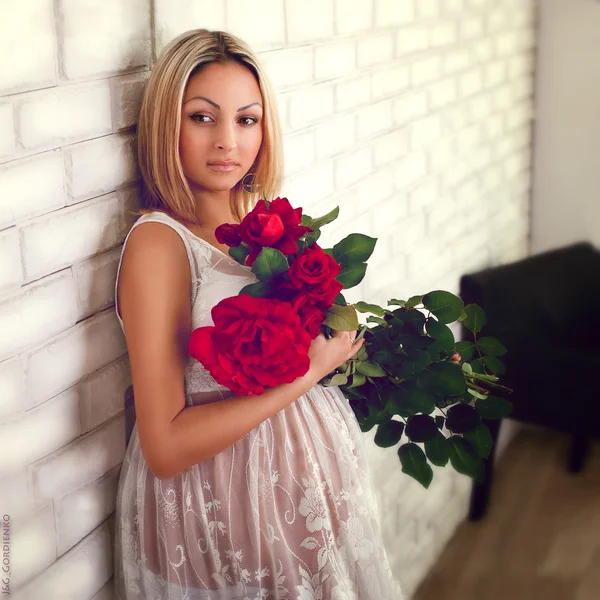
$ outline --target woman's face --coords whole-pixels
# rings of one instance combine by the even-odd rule
[[[189,79],[183,98],[179,149],[183,169],[192,190],[227,191],[232,189],[244,176],[253,164],[261,145],[263,132],[263,100],[258,83],[249,69],[235,62],[222,63],[209,63]],[[227,167],[209,166],[212,161],[234,161],[233,165]]]

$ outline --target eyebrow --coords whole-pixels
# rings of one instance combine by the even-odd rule
[[[202,99],[216,107],[219,111],[222,108],[215,102],[203,96],[195,96],[185,101],[184,104],[192,100],[197,99]],[[259,105],[262,109],[262,105],[258,102],[254,102],[247,105],[241,107],[235,112],[239,112],[248,108],[254,105]]]

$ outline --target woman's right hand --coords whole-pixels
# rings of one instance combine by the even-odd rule
[[[320,380],[342,364],[354,356],[360,349],[365,342],[364,337],[356,342],[351,341],[359,334],[356,330],[348,331],[339,331],[333,330],[333,338],[327,339],[321,332],[317,337],[313,339],[310,347],[308,353],[310,360],[310,368]]]

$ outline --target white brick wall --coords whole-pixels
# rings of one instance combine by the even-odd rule
[[[122,242],[132,222],[124,211],[137,203],[134,158],[134,128],[142,92],[153,59],[175,35],[194,26],[228,30],[244,38],[257,50],[276,88],[285,137],[285,196],[314,216],[340,205],[340,218],[323,233],[323,245],[356,229],[379,238],[366,279],[346,296],[380,303],[438,288],[457,292],[461,273],[518,259],[528,251],[534,25],[532,0],[260,0],[249,7],[240,0],[141,0],[96,2],[92,0],[6,0],[0,4],[0,54],[12,57],[0,63],[0,430],[0,513],[10,513],[14,526],[12,590],[16,598],[62,598],[108,600],[112,597],[112,534],[115,492],[124,450],[123,393],[131,381],[125,341],[113,311],[114,280]],[[466,513],[471,481],[447,469],[436,469],[433,485],[426,491],[402,473],[395,452],[375,447],[372,431],[365,435],[382,516],[382,528],[393,569],[409,594],[418,585]]]

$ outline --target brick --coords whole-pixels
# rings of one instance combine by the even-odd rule
[[[16,227],[12,227],[0,232],[0,255],[3,259],[0,263],[0,294],[4,294],[13,290],[23,282],[23,271],[22,266],[18,232]]]
[[[481,121],[487,118],[493,112],[493,107],[490,93],[484,93],[471,98],[468,103],[468,110],[471,121]]]
[[[0,227],[7,227],[20,220],[30,218],[61,207],[65,205],[63,162],[60,150],[39,154],[33,157],[7,163],[0,166],[0,223]]]
[[[260,54],[260,59],[264,69],[267,73],[274,87],[279,90],[307,83],[313,81],[314,69],[314,51],[312,46],[302,46],[282,49],[268,52],[264,52]]]
[[[23,369],[19,357],[17,357],[0,363],[0,422],[7,418],[20,414],[25,411],[25,387],[23,375]]]
[[[371,173],[372,169],[372,158],[369,148],[360,148],[360,149],[335,159],[335,189],[340,190],[351,185]]]
[[[450,221],[459,217],[457,209],[453,202],[447,199],[443,199],[436,203],[434,210],[429,211],[426,216],[427,222],[427,235],[436,235],[439,229],[444,227]]]
[[[484,84],[485,88],[490,88],[505,82],[506,78],[506,61],[500,60],[489,63],[484,66]]]
[[[17,589],[22,586],[24,582],[34,577],[50,566],[56,560],[56,539],[52,503],[50,502],[34,514],[28,516],[26,520],[19,520],[14,523],[11,534],[11,545],[10,549],[11,557],[11,587]]]
[[[405,252],[411,246],[426,236],[426,217],[425,213],[416,213],[405,218],[397,224],[398,235],[392,238],[392,252],[394,255]]]
[[[225,19],[225,13],[226,3],[212,0],[195,0],[191,3],[187,0],[154,0],[154,33],[156,53],[160,54],[168,42],[184,32],[194,28],[206,28],[210,30],[227,30]]]
[[[408,143],[406,133],[401,130],[395,130],[378,137],[373,144],[373,155],[374,165],[376,168],[406,156],[408,149]]]
[[[398,222],[405,218],[408,213],[407,203],[403,199],[401,195],[397,194],[374,207],[371,215],[372,219],[372,225],[375,230],[383,235],[391,229],[395,229]]]
[[[115,249],[102,253],[87,260],[81,261],[73,265],[72,270],[76,283],[80,309],[78,317],[79,321],[108,308],[114,304],[114,289],[118,262],[120,258],[122,248],[119,244]],[[130,226],[125,225],[125,229],[129,230]]]
[[[493,40],[489,38],[486,38],[479,40],[472,43],[472,52],[473,58],[475,63],[485,63],[495,58],[494,51],[494,47]]]
[[[418,0],[416,3],[417,9],[417,13],[419,17],[425,19],[434,18],[438,16],[440,12],[440,0]]]
[[[39,499],[50,499],[67,494],[95,481],[103,475],[121,463],[125,453],[125,419],[123,413],[87,435],[83,436],[54,453],[28,467],[32,477],[34,492]]]
[[[62,77],[70,80],[87,77],[120,73],[150,66],[150,11],[145,0],[130,0],[123,2],[116,0],[105,0],[99,12],[96,0],[62,0],[57,6],[57,18],[60,35],[59,42],[62,57],[61,70]]]
[[[41,506],[37,506],[30,488],[28,474],[24,471],[20,471],[8,477],[0,479],[0,515],[8,514],[13,521],[22,521]]]
[[[455,78],[447,78],[434,83],[429,88],[430,109],[436,109],[445,106],[454,102],[457,96],[457,84]]]
[[[126,353],[126,341],[118,321],[112,311],[106,311],[81,322],[51,339],[42,346],[24,354],[23,359],[25,366],[27,398],[31,405],[35,405],[65,390],[93,372],[120,357]],[[72,309],[66,313],[72,316],[76,311]],[[94,339],[94,344],[90,346],[89,339]]]
[[[0,456],[0,477],[15,473],[23,469],[28,465],[44,457],[78,437],[81,433],[81,429],[79,409],[79,397],[75,390],[71,389],[56,397],[0,425],[0,434],[6,445],[6,449]]]
[[[286,2],[286,19],[287,41],[290,44],[298,44],[321,39],[332,39],[334,31],[334,9],[333,0],[305,0],[301,3],[297,2]],[[314,17],[318,14],[318,18]]]
[[[411,65],[411,82],[413,86],[417,87],[430,82],[440,77],[440,57],[434,56],[416,62]]]
[[[399,195],[394,193],[394,181],[392,171],[388,168],[379,170],[360,181],[356,187],[360,205],[368,204],[378,211],[380,210],[381,203],[387,201],[393,195],[397,200]]]
[[[456,135],[456,149],[458,154],[462,155],[477,146],[481,140],[481,135],[480,126],[477,124],[465,128]]]
[[[409,68],[406,66],[399,67],[391,68],[372,73],[372,98],[375,100],[392,95],[395,95],[409,87]]]
[[[334,7],[334,16],[336,33],[339,35],[351,35],[366,31],[372,28],[373,0],[363,0],[359,2],[354,2],[349,8],[347,0],[335,0]]]
[[[315,134],[313,130],[301,130],[300,132],[284,137],[285,172],[286,175],[302,170],[312,163],[315,159]]]
[[[53,0],[31,0],[25,3],[20,0],[4,0],[0,4],[0,55],[5,58],[0,62],[0,94],[3,95],[47,87],[55,85],[56,78]]]
[[[316,141],[315,145],[316,149],[316,159],[320,160],[324,158],[334,156],[344,151],[353,146],[356,140],[356,133],[355,118],[353,114],[345,114],[338,116],[334,116],[327,120],[320,122],[315,128]]]
[[[126,389],[132,384],[131,369],[128,357],[126,356],[109,364],[95,372],[78,385],[80,400],[81,421],[82,433],[86,433],[99,426],[124,410]]]
[[[289,178],[286,182],[286,197],[288,197],[294,206],[303,205],[299,203],[310,201],[315,203],[322,200],[328,199],[330,195],[334,193],[334,174],[333,161],[329,160],[324,160],[317,163],[309,170]]]
[[[226,31],[238,36],[251,46],[255,51],[285,47],[285,24],[283,3],[278,0],[253,0],[252,10],[248,10],[248,4],[243,0],[228,0],[226,11]]]
[[[511,80],[521,76],[525,76],[530,77],[534,70],[535,58],[532,52],[511,57],[508,60],[508,78]]]
[[[461,19],[459,23],[459,39],[462,41],[471,41],[480,37],[484,34],[485,28],[485,22],[483,16],[475,16],[477,17],[472,17]]]
[[[115,596],[114,582],[114,578],[111,578],[98,592],[91,600],[114,600]]]
[[[420,183],[408,192],[408,205],[410,214],[419,213],[430,207],[438,201],[439,193],[439,184],[436,178],[428,178]]]
[[[62,145],[104,135],[112,131],[110,92],[108,80],[90,85],[65,87],[35,92],[15,102],[15,110],[18,141],[22,149],[30,151],[55,148]]]
[[[14,120],[13,117],[13,103],[0,103],[0,160],[8,158],[14,153],[15,149]]]
[[[344,41],[315,46],[314,51],[314,72],[316,80],[333,79],[354,74],[356,71],[356,46],[354,40]]]
[[[424,116],[427,112],[427,94],[423,91],[416,91],[396,99],[393,103],[394,116],[396,124],[401,127],[414,120]]]
[[[410,147],[411,151],[418,151],[430,145],[441,137],[441,123],[439,115],[432,115],[418,120],[412,123],[411,128],[409,147]]]
[[[368,103],[371,99],[371,82],[369,74],[365,74],[347,81],[341,82],[335,84],[335,111],[340,112],[361,105]]]
[[[114,518],[111,517],[60,558],[45,571],[26,585],[23,592],[26,599],[41,598],[45,600],[78,600],[82,598],[90,598],[102,587],[106,584],[113,572],[112,554],[113,538],[111,531],[114,527]]]
[[[97,480],[57,499],[54,500],[55,509],[58,555],[63,554],[97,527],[115,510],[118,484],[121,467],[119,464]]]
[[[456,158],[456,142],[455,137],[447,137],[437,141],[428,148],[428,162],[431,172],[436,172],[442,169]]]
[[[401,2],[389,2],[389,0],[375,0],[375,27],[385,27],[401,25],[412,22],[415,18],[414,0],[404,0]]]
[[[457,37],[456,23],[450,22],[434,26],[431,31],[431,45],[433,48],[437,48],[450,45],[456,43]]]
[[[468,71],[460,76],[458,80],[459,92],[459,96],[461,99],[466,98],[481,91],[483,84],[483,77],[482,70],[478,67]]]
[[[25,272],[28,279],[36,279],[115,246],[122,237],[123,231],[121,210],[116,196],[110,195],[96,201],[70,207],[30,221],[21,230]]]
[[[402,28],[396,32],[396,57],[402,57],[417,52],[425,50],[429,47],[430,30],[422,25]]]
[[[334,113],[334,89],[332,84],[328,83],[322,83],[308,87],[293,91],[290,95],[290,126],[294,129],[298,129],[320,120]]]
[[[443,0],[442,9],[445,14],[451,14],[464,11],[465,0]]]
[[[469,52],[464,49],[457,49],[459,50],[452,51],[444,55],[443,60],[443,70],[444,74],[454,74],[467,68],[470,64]]]
[[[70,199],[69,204],[78,202],[113,191],[118,188],[133,183],[137,178],[134,151],[135,137],[131,134],[114,134],[64,148],[67,185],[67,189]]]
[[[515,52],[519,50],[519,37],[516,31],[511,31],[498,34],[495,39],[495,43],[496,55],[500,58],[515,54]]]
[[[390,100],[385,100],[368,106],[359,112],[357,118],[357,138],[361,140],[392,129],[394,125],[392,109],[392,105]]]
[[[23,287],[16,293],[0,302],[0,330],[2,334],[0,338],[0,361],[9,358],[31,346],[75,324],[76,302],[74,285],[70,274],[64,273]]]
[[[505,7],[499,7],[489,12],[486,17],[487,25],[487,30],[489,34],[496,33],[506,28],[508,24],[508,14]]]
[[[394,53],[394,39],[390,33],[387,34],[374,36],[359,40],[357,47],[357,60],[359,68],[366,67],[376,64],[392,60]]]
[[[401,161],[399,163],[395,170],[395,184],[398,189],[403,190],[418,180],[425,176],[427,170],[426,157],[424,153],[414,153],[409,155]]]
[[[133,126],[137,123],[145,86],[150,72],[144,72],[110,78],[111,97],[112,105],[112,130],[116,132]]]

